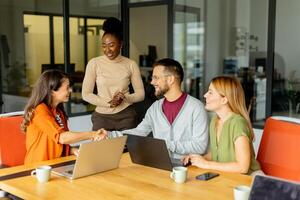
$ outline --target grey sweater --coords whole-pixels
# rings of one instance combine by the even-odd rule
[[[142,122],[135,128],[127,130],[121,131],[113,131],[109,133],[109,137],[114,137],[121,136],[124,134],[130,134],[134,135],[147,136],[151,131],[154,138],[163,139],[166,141],[167,147],[170,152],[171,157],[180,158],[184,155],[192,153],[203,154],[205,153],[208,145],[208,121],[207,114],[201,101],[189,95],[188,95],[182,107],[174,121],[171,126],[162,109],[163,99],[158,100],[152,104],[150,108],[148,109]]]

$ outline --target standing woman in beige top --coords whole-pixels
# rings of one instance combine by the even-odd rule
[[[116,18],[109,18],[104,22],[103,27],[104,33],[102,37],[102,47],[104,55],[91,59],[87,65],[82,88],[82,96],[85,101],[97,106],[92,116],[93,130],[98,130],[100,127],[110,131],[113,130],[123,130],[136,127],[136,113],[134,109],[131,105],[144,99],[144,89],[139,68],[134,61],[121,55],[120,54],[122,43],[122,23]],[[132,93],[129,92],[129,86],[131,82],[134,92]],[[97,94],[93,93],[96,82],[97,88]]]

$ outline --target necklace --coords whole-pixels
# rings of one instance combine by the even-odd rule
[[[55,117],[56,122],[58,123],[60,127],[64,128],[64,125],[61,118],[59,114],[56,114]]]

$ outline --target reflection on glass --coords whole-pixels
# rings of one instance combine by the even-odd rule
[[[87,61],[93,58],[101,55],[101,47],[100,49],[102,34],[103,36],[102,25],[105,19],[86,18],[86,28],[85,30],[84,18],[80,18],[72,17],[70,20],[70,37],[71,59],[71,64],[75,64],[75,71],[71,73],[71,76],[73,84],[73,91],[71,95],[71,110],[72,114],[92,111],[96,108],[94,106],[83,101],[81,95],[82,84],[84,76],[86,63],[84,56],[85,56],[85,46],[86,44]],[[84,37],[85,33],[87,36],[87,42]]]
[[[54,18],[53,16],[53,23],[54,41],[54,58],[55,58],[54,62],[57,63],[64,63],[64,47],[63,30],[63,17],[59,16],[55,16]]]
[[[51,62],[50,61],[49,35],[49,16],[33,15],[25,14],[23,17],[25,30],[24,34],[25,40],[25,49],[26,71],[26,75],[28,79],[28,84],[32,87],[40,75],[41,74],[42,64]],[[25,95],[29,97],[29,94]],[[17,85],[22,85],[21,83]],[[17,80],[19,79],[14,79]]]
[[[300,46],[299,36],[300,30],[297,22],[300,20],[300,14],[297,9],[300,5],[300,1],[289,1],[277,0],[276,5],[276,23],[275,44],[274,67],[273,85],[272,100],[272,109],[273,115],[282,115],[286,116],[300,118],[300,82],[299,59],[300,51],[299,44]]]
[[[175,10],[174,31],[173,36],[174,52],[173,50],[174,58],[182,64],[185,71],[185,78],[183,86],[185,91],[189,94],[198,98],[202,98],[203,90],[202,85],[203,77],[203,73],[204,45],[204,23],[201,19],[200,13],[201,9],[196,7],[189,7],[189,9]]]
[[[102,55],[101,40],[103,33],[102,27],[104,20],[105,19],[88,19],[87,22],[87,31],[88,49],[88,60],[90,60],[92,58]]]
[[[84,28],[83,24],[84,20],[83,18],[71,17],[69,18],[70,34],[70,63],[75,64],[75,68],[74,71],[79,71],[84,72],[85,67],[84,58]]]

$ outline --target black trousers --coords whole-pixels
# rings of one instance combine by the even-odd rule
[[[99,129],[103,128],[108,131],[118,130],[119,131],[120,131],[137,127],[137,119],[136,121],[137,114],[135,110],[132,105],[118,113],[112,114],[103,114],[97,113],[95,110],[92,115],[93,131],[99,130]]]

